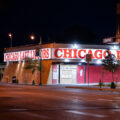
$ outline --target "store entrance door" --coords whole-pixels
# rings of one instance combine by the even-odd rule
[[[77,75],[76,77],[77,69],[77,65],[60,65],[60,84],[76,84],[77,82]]]

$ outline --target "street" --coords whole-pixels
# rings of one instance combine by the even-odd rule
[[[28,86],[22,85],[2,84],[0,84],[0,120],[52,120],[120,120],[120,92],[116,92],[100,91],[90,90],[80,89],[64,88],[66,87],[61,85],[55,86],[34,86],[26,85]]]

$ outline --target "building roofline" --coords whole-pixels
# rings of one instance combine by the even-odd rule
[[[40,48],[40,46],[40,44],[29,44],[30,45],[15,46],[17,47],[8,48],[4,48],[4,52],[9,52],[20,51],[29,50],[33,49]],[[114,44],[116,45],[110,44],[102,45],[98,45],[92,44],[94,45],[89,44],[91,45],[87,44],[75,44],[79,47],[77,48],[83,48],[81,49],[85,48],[88,49],[86,48],[91,49],[109,49],[113,46],[115,46],[115,45],[119,47],[119,44]],[[69,44],[63,43],[65,44],[61,43],[45,43],[47,44],[42,44],[41,48],[42,47],[43,48],[74,48],[74,44]]]

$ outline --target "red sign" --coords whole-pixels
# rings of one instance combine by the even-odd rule
[[[42,49],[41,52],[42,59],[85,59],[86,58],[86,54],[91,54],[91,59],[104,59],[106,56],[107,50],[103,49],[78,49],[62,48],[58,48],[54,49],[53,47],[52,51],[53,55],[52,53],[52,58],[51,57],[51,48],[44,48],[46,49]],[[34,60],[39,59],[41,58],[39,56],[35,56],[35,52],[36,54],[35,50],[28,50],[26,51],[13,52],[9,53],[4,53],[4,62],[11,61],[19,61],[23,60],[27,57],[28,57]],[[115,55],[116,59],[120,59],[120,50],[110,50],[111,53]]]
[[[55,49],[54,52],[54,58],[59,59],[68,59],[66,58],[73,59],[82,59],[86,58],[86,54],[91,54],[91,59],[104,59],[106,55],[107,50],[103,49],[76,49],[62,48],[57,48],[59,49]],[[116,59],[120,59],[120,51],[118,50],[111,50],[111,53],[115,55]]]
[[[28,57],[29,58],[34,59],[32,60],[40,59],[40,57],[38,56],[36,56],[36,51],[34,50],[29,50],[25,51],[13,52],[8,53],[4,53],[4,62],[11,61],[19,61],[23,60]],[[47,48],[43,49],[42,48],[41,53],[42,59],[50,59],[51,57],[51,49]]]

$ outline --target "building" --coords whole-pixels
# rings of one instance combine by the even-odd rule
[[[42,84],[50,84],[54,85],[59,84],[88,84],[98,84],[100,80],[101,80],[106,83],[111,82],[112,80],[112,74],[105,70],[103,75],[103,70],[102,61],[106,55],[107,48],[108,50],[109,48],[114,55],[115,55],[117,60],[119,60],[120,58],[120,53],[119,46],[107,45],[91,45],[71,44],[67,44],[49,43],[51,44],[34,45],[30,45],[17,47],[9,48],[6,49],[4,55],[4,62],[6,62],[6,65],[3,77],[2,82],[5,82],[12,83],[12,79],[16,76],[16,78],[19,82],[19,84],[32,84],[33,80],[34,80],[36,85],[40,83],[40,72],[36,70],[34,74],[32,74],[31,70],[27,70],[23,68],[27,63],[23,60],[27,57],[29,57],[33,60],[39,60],[39,56],[35,56],[36,52],[35,53],[36,48],[42,47],[41,48],[40,52],[41,50],[42,61],[41,59],[42,65],[43,70],[42,68],[41,74]],[[119,69],[114,73],[114,78],[116,82],[120,82],[120,77],[119,73],[120,69]],[[86,54],[91,54],[91,60],[89,65],[87,64],[86,59]]]
[[[117,2],[116,7],[116,35],[115,36],[111,36],[109,37],[103,38],[102,42],[104,43],[102,44],[120,44],[120,0],[115,1]]]
[[[117,6],[116,13],[117,15],[116,24],[117,22],[116,27],[116,42],[118,42],[119,44],[120,40],[120,0],[117,0]]]
[[[1,81],[3,76],[5,65],[6,64],[2,63],[0,65],[0,81]]]

